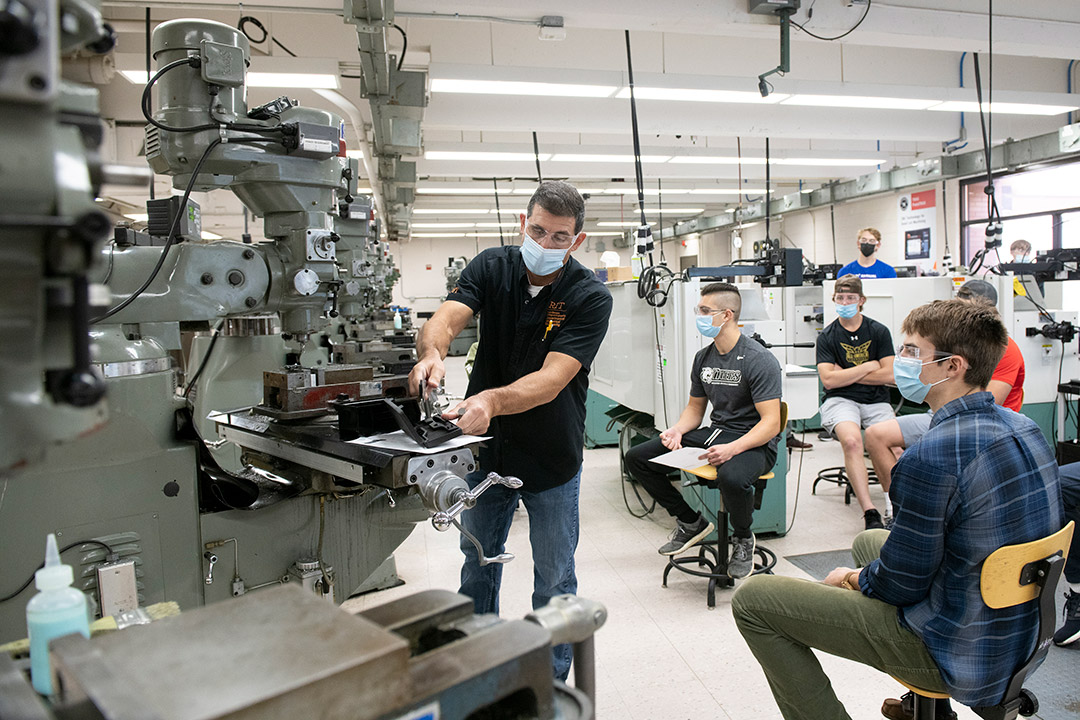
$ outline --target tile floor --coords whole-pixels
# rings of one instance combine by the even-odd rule
[[[734,625],[730,609],[731,589],[718,590],[716,609],[708,610],[705,600],[707,580],[672,572],[667,589],[660,586],[665,560],[656,553],[674,525],[662,508],[645,518],[632,518],[623,502],[617,448],[585,450],[581,492],[581,535],[576,558],[580,594],[605,603],[610,617],[596,637],[597,719],[670,720],[687,719],[778,720],[780,716],[764,677]],[[811,482],[820,468],[843,463],[839,445],[807,434],[815,449],[805,451],[799,485],[799,452],[792,454],[787,482],[789,532],[784,537],[767,537],[759,540],[779,557],[774,573],[797,577],[809,576],[783,557],[787,555],[845,549],[864,525],[856,503],[846,507],[842,491],[830,484],[819,485],[819,495],[811,495]],[[437,532],[427,522],[419,526],[396,553],[398,573],[406,585],[353,599],[345,607],[357,611],[428,588],[457,589],[461,558],[456,534]],[[852,718],[880,718],[881,700],[903,691],[895,681],[869,667],[823,654],[820,660]],[[505,567],[501,601],[504,617],[517,618],[529,613],[532,576],[527,515],[520,509],[508,538],[508,550],[518,557]],[[447,383],[449,392],[462,394],[465,384],[461,358],[449,358]],[[978,717],[966,708],[959,707],[961,720]],[[872,486],[875,502],[882,508],[880,488]],[[797,515],[791,518],[798,497]]]

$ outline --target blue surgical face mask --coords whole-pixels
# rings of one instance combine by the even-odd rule
[[[523,242],[521,248],[522,258],[528,270],[537,276],[541,277],[550,275],[558,271],[563,265],[568,249],[548,249],[543,247],[531,238],[527,233],[523,233]]]
[[[839,317],[847,319],[853,318],[858,312],[858,304],[849,304],[845,305],[837,303],[835,305],[836,311]]]
[[[703,316],[699,315],[695,318],[698,331],[704,336],[710,338],[714,338],[718,335],[726,321],[718,326],[713,325],[713,315]]]
[[[922,403],[933,386],[946,381],[948,377],[933,383],[928,384],[921,381],[921,375],[923,363],[915,359],[905,358],[895,358],[893,365],[894,379],[899,391],[904,398],[916,403]],[[949,359],[952,355],[941,359],[928,362],[927,365]]]

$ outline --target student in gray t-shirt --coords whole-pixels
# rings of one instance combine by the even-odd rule
[[[684,446],[703,448],[702,462],[717,466],[717,480],[732,527],[733,548],[728,565],[728,575],[738,579],[752,572],[755,540],[751,530],[755,481],[772,467],[776,459],[780,425],[781,368],[775,357],[757,342],[743,335],[737,326],[742,302],[737,287],[728,283],[715,283],[705,286],[695,312],[698,330],[714,341],[697,353],[692,368],[690,398],[677,423],[654,439],[633,447],[625,456],[626,467],[632,478],[638,482],[678,521],[670,541],[658,550],[663,555],[677,555],[702,540],[714,529],[713,524],[688,505],[669,477],[669,468],[649,461],[667,452]],[[708,403],[712,404],[709,427],[700,427]]]

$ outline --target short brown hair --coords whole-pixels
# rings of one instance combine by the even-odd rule
[[[549,213],[558,217],[574,218],[575,234],[580,233],[584,225],[585,211],[584,201],[578,190],[568,182],[562,181],[543,181],[539,185],[530,199],[527,208],[527,216],[531,218],[535,204],[538,204]]]
[[[716,294],[721,295],[722,309],[729,309],[733,312],[734,320],[738,322],[741,311],[741,296],[737,287],[731,283],[723,282],[715,282],[707,285],[701,289],[701,297]]]
[[[881,241],[881,235],[880,231],[875,228],[871,227],[867,227],[860,230],[857,234],[857,239],[864,233],[868,233],[872,235],[876,240],[879,244]]]
[[[1025,254],[1031,253],[1032,247],[1031,245],[1027,240],[1019,239],[1010,244],[1010,253],[1014,254],[1018,252]]]
[[[834,294],[841,292],[855,293],[864,298],[863,288],[862,283],[860,278],[853,274],[846,274],[837,279],[834,288]]]
[[[995,308],[981,304],[957,299],[947,300],[937,300],[912,310],[902,324],[903,333],[919,335],[933,344],[938,351],[957,355],[966,359],[969,365],[964,377],[964,382],[975,387],[986,388],[1007,347],[1008,337],[1006,330]]]

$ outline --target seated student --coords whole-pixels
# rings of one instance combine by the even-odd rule
[[[852,548],[861,571],[836,567],[822,583],[786,577],[760,575],[746,580],[731,599],[735,623],[761,665],[784,718],[812,720],[848,718],[812,649],[864,663],[925,690],[945,692],[967,706],[994,705],[1001,700],[1010,676],[1032,651],[1038,631],[1038,609],[1034,600],[1018,607],[996,610],[984,605],[979,588],[982,562],[1000,546],[1034,541],[1062,529],[1064,522],[1057,466],[1040,428],[1029,418],[996,406],[986,386],[1008,342],[1003,322],[992,309],[954,299],[934,302],[913,310],[904,321],[905,345],[894,366],[900,392],[910,397],[924,394],[935,415],[926,436],[902,456],[894,471],[895,522],[891,531],[861,532]]]
[[[892,469],[895,464],[898,450],[910,447],[922,437],[930,426],[933,413],[929,412],[905,415],[873,425],[866,430],[865,443],[877,477],[883,488],[889,489]],[[1023,357],[1018,345],[1009,337],[1006,352],[995,369],[987,388],[998,405],[1019,412],[1022,406],[1025,369]],[[969,280],[956,292],[959,299],[995,307],[997,302],[997,293],[992,284],[982,280]]]
[[[658,549],[662,555],[677,555],[703,539],[714,529],[714,525],[687,504],[679,490],[672,486],[668,468],[650,460],[682,446],[708,448],[701,456],[702,462],[717,466],[717,481],[732,528],[733,546],[727,572],[731,578],[747,577],[752,571],[755,539],[751,530],[756,479],[775,464],[780,426],[781,367],[775,357],[760,344],[741,333],[738,324],[742,301],[736,286],[721,281],[704,286],[695,312],[698,331],[714,340],[696,354],[692,367],[690,397],[677,423],[655,438],[632,448],[624,459],[630,476],[639,483],[677,520],[670,541]],[[709,402],[712,406],[709,426],[699,428]]]
[[[837,278],[850,274],[862,279],[885,278],[897,278],[894,267],[876,258],[881,245],[881,234],[876,228],[864,228],[858,232],[857,245],[861,255],[854,261],[844,266],[837,274]]]
[[[820,409],[821,422],[826,431],[835,435],[842,445],[848,480],[863,512],[866,529],[883,528],[882,518],[870,497],[868,474],[863,457],[862,429],[895,417],[885,385],[893,382],[892,364],[894,351],[890,331],[884,326],[861,313],[865,299],[860,278],[845,274],[837,280],[834,288],[833,299],[839,317],[827,326],[818,337],[816,355],[818,371],[825,391]],[[887,493],[888,485],[883,481],[882,487]]]
[[[1064,573],[1068,588],[1065,595],[1064,622],[1053,637],[1054,644],[1065,646],[1080,640],[1080,530],[1074,533]],[[1060,467],[1061,483],[1061,493],[1067,521],[1073,520],[1080,526],[1080,461]]]

